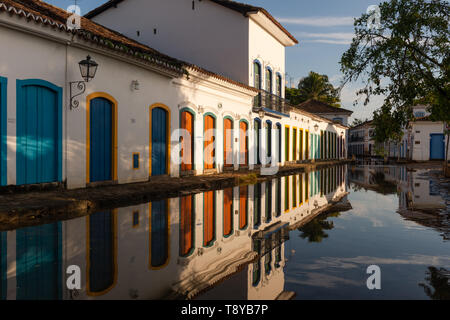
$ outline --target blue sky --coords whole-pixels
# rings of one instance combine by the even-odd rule
[[[300,79],[312,71],[328,75],[334,84],[338,86],[341,76],[339,62],[341,55],[348,47],[353,35],[353,18],[358,17],[365,12],[370,5],[375,5],[381,2],[380,0],[257,0],[239,0],[242,2],[263,7],[269,11],[276,18],[299,40],[300,44],[286,49],[286,70],[288,74],[288,85],[292,77],[292,83],[296,85]],[[368,106],[363,106],[362,102],[353,107],[353,102],[356,98],[355,92],[362,84],[350,84],[343,89],[341,97],[344,108],[355,111],[352,118],[371,118],[372,112],[382,104],[382,97],[375,97]],[[77,0],[84,14],[107,0]],[[46,0],[47,2],[65,8],[74,3],[74,0]]]

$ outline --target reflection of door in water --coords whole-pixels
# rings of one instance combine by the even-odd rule
[[[168,116],[167,111],[162,108],[157,107],[151,110],[152,114],[152,120],[151,124],[152,136],[151,154],[152,166],[151,175],[155,176],[167,174],[168,144],[167,127],[168,129]]]
[[[158,268],[162,267],[167,263],[169,256],[169,223],[168,200],[162,200],[160,201],[152,202],[150,205],[150,243],[151,253],[150,251],[151,267],[154,268]]]
[[[240,193],[239,222],[239,228],[244,230],[247,226],[248,222],[248,186],[244,186],[240,187]]]
[[[60,227],[59,223],[24,228],[16,231],[16,257],[17,269],[16,273],[17,277],[17,300],[54,300],[61,299],[62,288],[61,277],[61,255],[62,249]]]
[[[112,169],[113,139],[113,106],[111,102],[104,98],[95,98],[90,101],[90,153],[90,182],[107,181],[112,180]]]
[[[233,123],[231,119],[226,118],[224,121],[224,166],[227,167],[232,167],[233,165]]]
[[[187,111],[183,111],[181,114],[181,129],[186,130],[189,137],[182,137],[182,151],[181,155],[182,159],[181,170],[184,171],[188,171],[193,170],[194,156],[194,117],[191,113]]]
[[[233,231],[233,213],[234,215],[233,208],[233,188],[228,188],[223,191],[224,193],[224,210],[223,208],[224,213],[223,224],[224,224],[223,229],[224,236],[226,237],[231,235]]]
[[[215,240],[215,191],[211,191],[204,193],[204,237],[203,245],[206,247],[211,246]]]
[[[7,249],[6,236],[6,232],[0,232],[0,300],[6,300],[7,282],[6,263],[7,253],[6,247]]]
[[[215,169],[215,139],[213,129],[215,129],[215,119],[210,115],[206,115],[204,119],[204,169]]]
[[[193,201],[195,196],[189,196],[183,197],[179,200],[181,201],[180,220],[180,256],[185,256],[189,255],[192,251],[194,247],[194,232],[195,224],[194,205]]]
[[[116,249],[115,237],[116,237],[115,213],[107,211],[109,212],[100,212],[93,214],[88,217],[88,273],[89,280],[88,283],[88,293],[94,295],[99,295],[104,293],[113,286],[116,272],[116,263],[115,259]]]

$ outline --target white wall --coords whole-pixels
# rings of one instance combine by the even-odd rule
[[[94,21],[118,31],[167,55],[195,64],[243,83],[247,83],[248,75],[248,19],[239,13],[209,1],[195,1],[195,10],[192,10],[192,0],[129,0],[118,4],[116,8],[112,8],[93,18]],[[154,34],[154,29],[157,29],[157,35]],[[140,36],[137,36],[137,31],[140,31]]]
[[[412,135],[414,136],[413,143],[413,147],[412,160],[419,161],[426,161],[430,159],[430,134],[436,133],[441,135],[444,131],[444,127],[443,123],[439,122],[416,122],[412,124]],[[446,145],[447,141],[445,139],[444,150],[445,155]],[[420,140],[420,145],[415,143]],[[450,149],[449,151],[449,157],[450,155]]]
[[[7,45],[7,50],[0,50],[0,76],[8,78],[7,96],[7,184],[16,184],[16,128],[17,124],[16,117],[16,80],[39,79],[47,81],[64,88],[65,78],[65,56],[66,50],[65,46],[24,33],[19,32],[0,26],[0,42]],[[0,22],[4,19],[6,15],[0,15]],[[65,117],[65,108],[63,111],[63,117]],[[63,164],[63,173],[64,171],[64,162]]]
[[[248,82],[250,85],[255,86],[254,79],[254,61],[256,60],[261,63],[262,75],[262,88],[267,91],[270,89],[266,87],[266,74],[265,70],[269,67],[272,71],[273,75],[272,86],[272,93],[276,95],[276,76],[278,72],[282,78],[282,97],[286,96],[285,95],[285,47],[258,24],[251,19],[248,20],[249,32],[249,68],[250,72]]]

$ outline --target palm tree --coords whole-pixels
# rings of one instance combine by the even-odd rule
[[[306,101],[310,99],[314,99],[328,104],[337,107],[341,107],[340,103],[339,90],[334,88],[334,86],[330,83],[327,75],[321,75],[315,72],[311,71],[308,76],[300,80],[298,87],[299,91],[299,97],[300,103]]]

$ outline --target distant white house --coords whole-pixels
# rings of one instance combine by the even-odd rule
[[[446,137],[444,133],[445,131],[445,123],[441,121],[432,121],[430,118],[430,113],[427,109],[427,106],[419,105],[413,107],[414,119],[408,123],[408,139],[411,151],[411,159],[416,161],[439,160],[445,159]]]
[[[443,160],[445,157],[446,139],[445,134],[445,123],[437,121],[431,121],[428,106],[422,105],[411,106],[413,118],[404,129],[402,140],[399,144],[393,142],[385,144],[385,148],[389,149],[389,157],[396,158],[407,159],[416,161]],[[375,147],[375,143],[373,139],[374,129],[372,121],[368,121],[357,126],[350,128],[349,133],[349,154],[359,156],[376,156]]]

